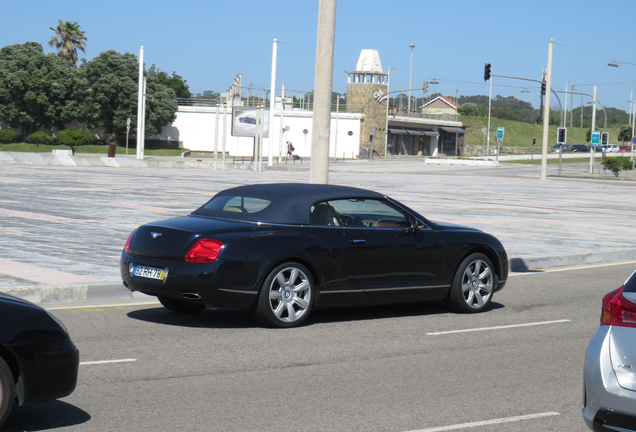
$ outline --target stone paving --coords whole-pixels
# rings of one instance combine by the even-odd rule
[[[308,164],[289,164],[260,172],[245,170],[214,170],[204,163],[204,168],[169,169],[165,168],[134,169],[122,167],[26,165],[0,165],[0,291],[10,291],[39,302],[85,295],[88,288],[109,284],[121,289],[118,265],[121,249],[130,232],[141,224],[161,219],[185,215],[205,202],[216,192],[237,185],[266,182],[309,182]],[[594,179],[585,178],[585,165],[567,166],[562,177],[539,181],[540,165],[508,165],[497,167],[475,167],[425,164],[420,160],[395,161],[350,161],[331,164],[330,183],[373,189],[396,198],[430,219],[473,226],[496,235],[507,249],[514,271],[562,265],[636,259],[636,183],[599,172]],[[549,175],[553,175],[557,167],[549,165]]]

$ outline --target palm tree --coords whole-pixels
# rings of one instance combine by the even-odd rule
[[[49,45],[53,47],[54,45],[59,51],[59,52],[68,57],[70,64],[74,65],[77,63],[78,59],[77,49],[79,48],[84,52],[85,50],[87,38],[84,31],[82,31],[77,23],[68,21],[64,23],[60,20],[57,28],[49,27],[55,32],[55,36],[49,40]]]

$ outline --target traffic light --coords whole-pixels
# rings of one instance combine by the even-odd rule
[[[423,84],[423,93],[426,93],[427,91],[428,82],[426,81],[424,81]]]
[[[536,143],[536,139],[533,138],[532,145],[534,146]]]
[[[544,82],[542,82],[541,87],[541,95],[545,95],[546,93],[546,83]]]
[[[560,144],[565,144],[566,142],[567,129],[563,127],[559,127],[558,129],[557,138],[557,143]]]
[[[491,65],[490,63],[486,63],[485,65],[484,76],[484,80],[487,81],[490,79],[491,73]]]
[[[609,133],[607,132],[602,132],[601,135],[601,145],[607,145],[609,141]]]

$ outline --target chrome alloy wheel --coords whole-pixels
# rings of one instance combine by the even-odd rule
[[[493,275],[490,266],[484,261],[480,259],[476,259],[467,266],[463,274],[461,284],[463,297],[467,305],[471,308],[480,308],[489,300],[493,292]]]
[[[269,287],[269,304],[272,311],[279,320],[284,322],[291,323],[296,321],[303,317],[308,310],[311,300],[311,284],[307,276],[303,271],[296,267],[290,266],[279,271],[273,279]]]

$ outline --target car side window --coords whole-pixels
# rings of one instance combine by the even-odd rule
[[[385,200],[373,199],[340,199],[327,202],[335,212],[337,217],[340,221],[341,225],[348,226],[376,228],[401,228],[410,226],[409,218],[400,210]]]

